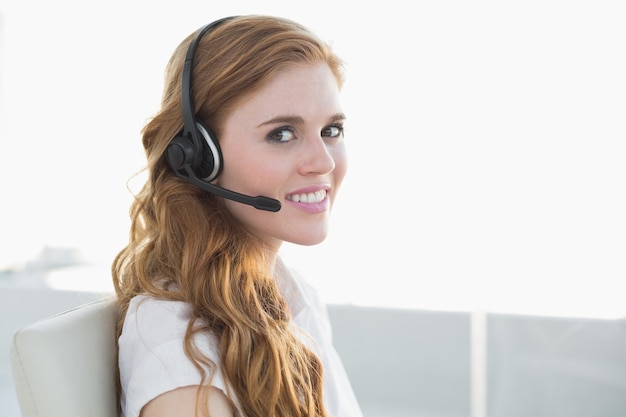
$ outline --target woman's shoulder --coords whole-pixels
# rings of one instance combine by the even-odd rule
[[[131,300],[124,322],[123,329],[118,342],[119,352],[118,359],[122,389],[121,401],[125,410],[125,415],[137,416],[144,405],[157,396],[181,387],[198,385],[202,383],[202,377],[195,363],[190,360],[185,351],[184,341],[191,315],[191,306],[183,302],[158,299],[150,296],[140,295]],[[212,385],[226,392],[224,380],[219,369],[220,359],[217,338],[212,334],[203,332],[195,335],[193,340],[198,348],[216,367],[203,366],[205,372],[209,375],[213,374]]]
[[[161,299],[145,295],[138,295],[131,300],[124,322],[122,332],[119,339],[120,349],[129,350],[139,354],[171,349],[171,346],[183,346],[186,335],[192,315],[192,307],[186,302]],[[194,335],[195,342],[202,352],[215,362],[219,361],[219,343],[215,334],[207,332],[201,332]]]
[[[191,307],[186,303],[178,301],[174,301],[159,299],[146,295],[137,295],[130,302],[124,322],[122,335],[134,335],[142,337],[145,341],[147,336],[149,336],[148,340],[153,340],[154,343],[162,343],[174,339],[179,339],[183,338],[190,318]]]

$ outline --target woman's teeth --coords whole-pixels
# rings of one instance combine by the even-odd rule
[[[287,195],[287,199],[295,202],[306,203],[318,203],[324,200],[327,194],[326,190],[321,190],[316,192]]]

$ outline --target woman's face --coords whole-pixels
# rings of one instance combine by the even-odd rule
[[[255,235],[277,249],[283,241],[306,245],[321,243],[327,235],[330,211],[347,168],[346,150],[343,140],[343,123],[345,118],[340,107],[338,83],[327,64],[293,66],[281,71],[260,90],[243,99],[225,119],[219,139],[224,161],[224,170],[216,182],[222,187],[253,196],[261,195],[279,200],[283,206],[279,212],[262,211],[241,203],[225,200],[228,210]]]

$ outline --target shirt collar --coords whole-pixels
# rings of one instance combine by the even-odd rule
[[[285,265],[282,258],[278,257],[275,268],[275,278],[280,291],[282,295],[285,299],[289,307],[291,314],[294,319],[301,313],[310,306],[310,301],[303,290],[302,286],[297,278],[297,274]]]

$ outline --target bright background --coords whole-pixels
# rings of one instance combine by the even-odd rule
[[[307,276],[329,301],[442,310],[462,310],[621,318],[626,311],[623,288],[626,271],[626,8],[621,1],[463,1],[358,3],[351,0],[292,1],[164,2],[135,1],[1,0],[0,15],[0,270],[19,270],[45,248],[76,248],[90,269],[56,271],[47,278],[59,287],[110,289],[108,270],[113,257],[126,241],[131,197],[125,183],[144,165],[139,130],[159,105],[164,67],[175,46],[191,31],[224,15],[256,13],[281,15],[300,21],[331,42],[347,63],[347,82],[344,95],[351,169],[336,207],[332,232],[326,243],[314,248],[284,247],[286,260]]]

